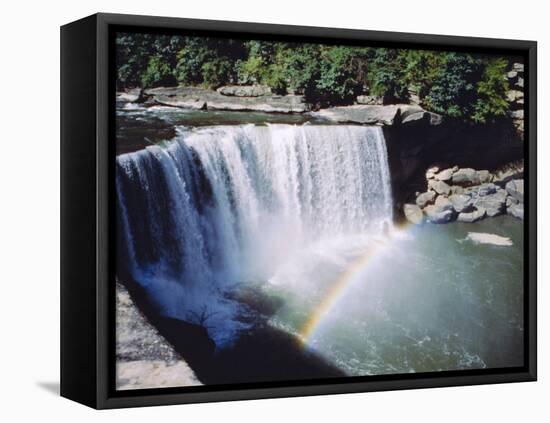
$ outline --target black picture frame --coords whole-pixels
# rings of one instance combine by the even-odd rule
[[[537,294],[536,255],[537,249],[536,148],[537,44],[533,41],[524,41],[295,26],[109,14],[99,13],[61,27],[61,395],[96,409],[329,394],[529,381],[535,381],[537,373]],[[113,149],[115,89],[112,75],[114,62],[113,31],[123,29],[146,29],[153,32],[195,31],[224,37],[228,36],[267,37],[271,39],[307,40],[388,46],[481,52],[502,52],[523,56],[525,61],[525,184],[525,305],[525,362],[522,368],[475,370],[403,375],[392,375],[310,381],[259,383],[242,385],[152,389],[132,391],[115,391],[113,387],[114,338],[113,227]]]

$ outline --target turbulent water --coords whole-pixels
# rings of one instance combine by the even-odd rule
[[[242,325],[237,318],[239,306],[225,295],[236,285],[245,281],[276,280],[279,269],[297,265],[296,257],[319,246],[365,239],[365,235],[387,232],[392,227],[392,201],[385,143],[381,129],[377,127],[293,125],[261,125],[216,126],[190,129],[180,128],[176,140],[118,156],[116,177],[120,220],[127,252],[128,270],[151,294],[167,315],[205,324],[216,343],[222,345],[231,340]]]

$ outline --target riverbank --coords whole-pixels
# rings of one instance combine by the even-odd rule
[[[149,323],[144,315],[138,308],[125,287],[117,281],[116,286],[116,326],[117,330],[116,345],[116,390],[123,390],[173,387],[180,386],[194,386],[201,385],[194,372],[154,326]]]

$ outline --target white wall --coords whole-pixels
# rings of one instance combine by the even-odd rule
[[[181,418],[187,422],[228,421],[242,422],[321,421],[432,421],[436,422],[495,421],[541,421],[545,410],[548,417],[547,396],[549,370],[544,356],[548,351],[549,305],[546,284],[550,276],[547,262],[550,249],[542,240],[550,238],[548,221],[541,219],[539,226],[539,262],[540,382],[530,383],[362,394],[124,410],[98,413],[54,395],[51,391],[58,381],[59,229],[59,25],[98,11],[323,26],[539,40],[539,187],[539,209],[541,218],[548,211],[549,157],[548,97],[550,64],[548,18],[541,0],[499,1],[462,0],[458,2],[393,0],[376,2],[343,0],[329,2],[297,0],[252,1],[238,0],[173,1],[163,0],[105,0],[61,2],[12,0],[3,2],[0,44],[0,184],[0,238],[1,242],[0,289],[1,336],[0,359],[0,413],[5,421],[23,421],[31,418],[52,420],[57,418],[85,422],[101,417],[106,421],[167,421]]]

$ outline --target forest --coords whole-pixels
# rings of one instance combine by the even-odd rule
[[[307,101],[319,107],[352,104],[358,95],[365,94],[381,98],[384,104],[409,103],[414,96],[425,109],[449,117],[483,123],[505,117],[510,107],[505,94],[509,89],[506,74],[515,58],[500,56],[438,51],[270,41],[131,33],[118,33],[116,39],[117,90],[139,87],[146,88],[162,86],[197,86],[213,89],[226,85],[246,85],[257,84],[269,86],[274,94],[303,94]]]

